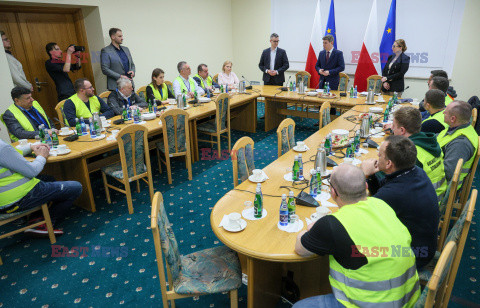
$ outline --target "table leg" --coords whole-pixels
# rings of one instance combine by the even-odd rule
[[[285,109],[287,105],[285,102],[276,102],[275,99],[267,98],[265,98],[265,130],[266,132],[272,129],[277,128],[280,123],[285,117],[285,116],[278,113],[278,109],[280,108],[284,108]]]
[[[197,123],[195,119],[194,119],[190,121],[189,125],[190,143],[191,153],[191,157],[192,163],[199,160],[198,144],[197,133]]]
[[[77,181],[81,183],[83,188],[82,193],[75,203],[77,205],[91,212],[95,212],[96,210],[94,198],[87,165],[86,158],[75,159],[66,161],[62,163],[64,171],[66,174],[66,179],[71,180]]]
[[[260,307],[275,307],[280,299],[282,275],[282,263],[276,262],[271,262],[259,260],[247,257],[247,273],[248,277],[247,296],[247,308]]]
[[[234,109],[235,112],[239,111],[236,117],[231,120],[231,128],[237,130],[249,132],[254,133],[256,132],[257,118],[256,98],[251,100],[247,103]]]

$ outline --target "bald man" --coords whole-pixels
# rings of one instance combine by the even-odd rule
[[[349,164],[342,164],[333,171],[330,180],[330,190],[333,200],[339,205],[339,211],[321,218],[307,227],[307,231],[303,231],[298,234],[295,249],[297,254],[307,257],[315,254],[322,255],[329,255],[330,271],[329,279],[334,293],[305,299],[295,304],[293,308],[310,307],[343,307],[349,305],[365,306],[372,305],[392,305],[395,301],[404,296],[404,305],[411,306],[416,302],[420,294],[415,264],[415,256],[410,249],[411,237],[408,230],[397,217],[392,208],[383,201],[373,197],[367,197],[364,173],[359,168]],[[393,249],[401,247],[406,248],[406,253],[399,256]],[[376,290],[375,285],[377,281],[383,287]],[[373,285],[369,291],[365,290],[365,285]],[[391,290],[388,286],[391,280]]]
[[[446,107],[444,114],[444,120],[448,127],[437,135],[437,140],[444,154],[444,167],[447,180],[451,181],[458,160],[462,158],[464,162],[461,171],[458,188],[461,188],[464,179],[472,166],[474,159],[478,149],[478,136],[475,130],[470,124],[470,120],[472,111],[472,107],[467,102],[461,101],[454,101]]]

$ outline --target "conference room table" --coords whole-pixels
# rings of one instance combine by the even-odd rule
[[[267,216],[259,220],[247,220],[247,227],[239,233],[229,232],[219,226],[223,217],[233,212],[241,213],[245,208],[244,201],[254,201],[256,184],[247,180],[241,183],[234,189],[225,194],[216,204],[212,210],[210,220],[213,231],[220,241],[238,253],[242,264],[242,269],[248,276],[248,307],[274,307],[280,298],[282,276],[286,276],[286,271],[293,271],[294,275],[293,279],[300,289],[301,298],[330,293],[331,289],[328,280],[328,256],[314,256],[307,258],[301,257],[294,252],[297,233],[289,233],[280,230],[277,226],[279,219],[279,211],[281,200],[280,195],[284,193],[288,195],[288,190],[280,186],[292,186],[292,182],[285,181],[284,176],[291,169],[296,151],[290,150],[263,169],[269,178],[262,183],[263,205],[267,212]],[[305,179],[310,180],[310,171],[314,166],[314,160],[317,149],[322,143],[328,133],[334,129],[359,130],[360,124],[353,122],[352,118],[368,111],[371,106],[363,105],[358,105],[353,108],[303,141],[310,149],[303,153]],[[304,223],[303,231],[307,228],[305,217],[309,217],[317,210],[313,207],[297,206],[296,213]],[[378,157],[378,149],[370,148],[365,149],[369,152],[358,157],[359,160]],[[370,137],[379,144],[386,137],[378,135]],[[305,185],[292,189],[296,196]],[[342,163],[344,158],[330,157],[338,163]],[[338,207],[329,208],[335,213]],[[375,106],[385,108],[385,104],[381,105],[377,104]],[[350,138],[354,132],[350,131]],[[327,200],[334,203],[332,199]]]
[[[106,137],[102,139],[97,138],[93,139],[88,135],[80,136],[78,140],[72,142],[64,141],[64,136],[59,136],[59,143],[67,145],[71,152],[65,155],[49,156],[44,171],[55,176],[59,180],[71,180],[80,182],[83,187],[82,193],[75,204],[91,212],[96,212],[94,193],[104,185],[92,186],[90,179],[90,173],[97,171],[102,167],[120,161],[119,154],[111,152],[118,148],[118,141],[106,139],[111,135],[111,130],[116,129],[120,130],[134,121],[128,121],[124,124],[117,125],[112,123],[121,116],[117,116],[111,119],[111,123],[105,133]],[[254,133],[256,132],[256,101],[259,96],[254,90],[244,94],[236,93],[230,93],[230,104],[232,116],[231,123],[232,129]],[[213,98],[210,102],[194,106],[189,104],[190,108],[186,110],[189,115],[189,121],[190,141],[192,153],[192,160],[195,161],[199,159],[197,143],[197,121],[204,119],[215,114],[216,106]],[[150,121],[145,121],[143,125],[147,127],[149,140],[159,136],[162,132],[162,125],[158,117]],[[154,148],[156,140],[150,140],[150,149]],[[11,144],[15,147],[19,142]],[[37,140],[28,140],[33,143]]]

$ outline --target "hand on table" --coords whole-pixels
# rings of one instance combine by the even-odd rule
[[[45,144],[38,144],[34,145],[31,145],[31,148],[33,152],[34,152],[36,156],[42,156],[46,159],[48,158],[50,150],[48,146]]]
[[[364,173],[366,177],[368,177],[374,174],[379,171],[378,164],[378,160],[373,158],[371,158],[363,161],[360,167]]]

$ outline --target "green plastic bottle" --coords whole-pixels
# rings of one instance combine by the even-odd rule
[[[76,118],[76,128],[77,134],[78,136],[82,136],[83,134],[82,130],[81,125],[78,118]]]
[[[294,161],[293,167],[292,170],[292,179],[293,181],[297,181],[299,180],[300,166],[298,160],[298,156],[295,156]]]
[[[256,218],[260,218],[262,217],[263,205],[263,196],[261,190],[261,183],[258,183],[256,189],[256,191],[254,203],[254,217]]]

